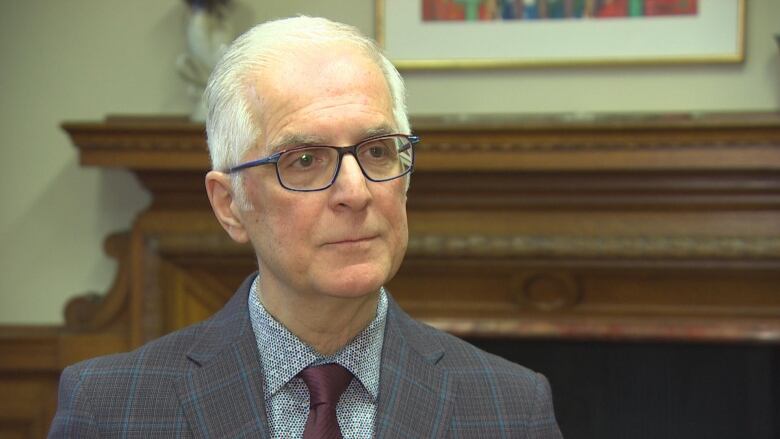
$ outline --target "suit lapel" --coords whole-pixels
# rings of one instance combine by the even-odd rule
[[[200,438],[245,437],[269,437],[262,385],[262,370],[255,339],[249,319],[247,303],[249,287],[254,276],[250,276],[222,310],[202,327],[200,340],[187,355],[194,367],[177,384],[177,390],[182,408],[194,436]]]
[[[446,436],[455,396],[454,379],[436,364],[444,355],[443,348],[434,339],[425,336],[421,327],[399,308],[395,301],[390,298],[382,355],[379,397],[376,419],[375,437],[437,438]]]
[[[254,276],[250,276],[221,311],[201,327],[199,341],[187,355],[194,368],[175,384],[183,412],[195,438],[245,437],[269,438],[263,391],[261,364],[249,317],[247,303],[249,289]],[[375,433],[375,437],[436,438],[446,437],[455,397],[454,378],[437,365],[445,353],[437,340],[425,335],[427,331],[400,309],[390,296],[383,346]]]

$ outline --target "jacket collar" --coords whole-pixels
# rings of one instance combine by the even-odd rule
[[[412,319],[390,298],[381,367],[379,399],[376,418],[375,433],[376,438],[391,437],[414,437],[437,438],[446,436],[455,398],[454,377],[448,373],[438,364],[445,355],[445,350],[437,340],[429,335],[430,329]]]
[[[246,279],[223,309],[199,328],[199,340],[186,356],[196,365],[175,385],[182,408],[194,436],[199,438],[214,437],[269,437],[263,394],[261,365],[248,314],[247,301],[253,275]]]

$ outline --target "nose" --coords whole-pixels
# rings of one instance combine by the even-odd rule
[[[350,154],[345,154],[342,159],[340,169],[332,188],[332,202],[334,206],[343,206],[353,210],[359,210],[364,208],[370,201],[372,197],[371,193],[368,187],[368,182],[354,156]]]

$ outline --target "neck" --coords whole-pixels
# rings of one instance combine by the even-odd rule
[[[316,294],[274,293],[274,289],[262,285],[259,289],[259,299],[266,311],[297,337],[323,355],[327,356],[336,353],[347,344],[374,319],[380,291],[358,297],[350,298],[335,297]]]

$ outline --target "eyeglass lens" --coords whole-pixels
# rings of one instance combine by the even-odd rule
[[[309,147],[292,150],[281,155],[277,163],[279,177],[283,185],[293,190],[313,190],[325,188],[331,184],[338,169],[339,159],[339,148],[329,147]],[[369,140],[358,145],[356,149],[356,159],[364,173],[370,180],[381,181],[396,178],[406,173],[412,165],[412,151],[411,144],[406,137],[398,136],[388,136]]]

